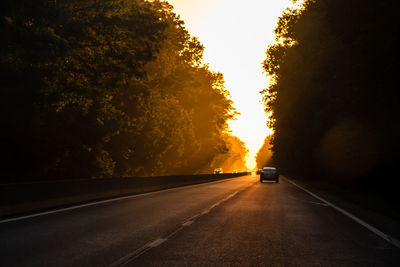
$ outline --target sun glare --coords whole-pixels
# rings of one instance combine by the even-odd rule
[[[229,127],[233,134],[243,140],[250,151],[247,161],[248,168],[252,169],[256,167],[255,156],[262,145],[266,136],[271,134],[271,130],[266,127],[267,117],[264,112],[264,107],[260,102],[261,98],[260,91],[268,86],[268,80],[262,72],[261,62],[265,59],[265,52],[269,44],[273,43],[274,39],[273,30],[276,26],[277,20],[283,10],[292,3],[288,0],[251,0],[247,1],[237,0],[169,0],[168,2],[174,6],[174,11],[179,14],[191,34],[198,37],[205,47],[204,58],[205,62],[210,64],[211,69],[224,74],[226,88],[230,93],[234,102],[234,106],[240,114],[237,119],[229,122]]]

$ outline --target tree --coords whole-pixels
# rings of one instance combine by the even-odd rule
[[[344,183],[366,184],[372,179],[380,179],[379,170],[393,171],[399,158],[399,139],[395,136],[398,132],[395,97],[397,93],[394,69],[397,50],[394,32],[396,31],[396,10],[394,1],[342,1],[326,0],[312,1],[305,1],[302,9],[289,9],[281,16],[276,29],[276,43],[268,48],[263,66],[266,73],[274,78],[274,83],[262,92],[267,112],[271,112],[271,125],[275,131],[272,150],[274,159],[284,172],[294,175],[317,179],[328,178],[332,181],[338,181],[338,177],[345,177]]]
[[[235,170],[239,172],[243,172],[247,171],[246,161],[245,160],[249,151],[246,147],[244,143],[237,137],[233,136],[228,133],[225,133],[224,137],[226,145],[226,149],[224,153],[221,153],[214,157],[213,161],[210,165],[211,169],[218,168],[222,168],[224,172],[231,172]]]
[[[222,74],[212,72],[202,61],[203,47],[196,38],[190,35],[177,15],[172,12],[172,6],[162,1],[127,0],[83,1],[18,1],[4,0],[0,5],[0,33],[5,37],[0,44],[1,95],[2,99],[2,139],[5,157],[3,169],[7,180],[54,179],[61,178],[141,176],[180,173],[194,173],[210,167],[211,161],[227,147],[224,131],[228,128],[226,121],[234,117],[235,111],[224,85]]]
[[[3,42],[2,57],[3,82],[6,92],[14,99],[6,109],[6,129],[17,132],[7,133],[3,140],[13,140],[6,150],[10,154],[9,171],[14,175],[24,177],[65,177],[112,176],[115,162],[105,148],[111,136],[119,133],[122,129],[133,128],[124,112],[112,102],[113,98],[126,89],[130,79],[144,76],[144,64],[153,59],[158,49],[165,23],[159,20],[160,16],[151,4],[141,1],[108,1],[57,1],[57,6],[48,1],[37,1],[31,4],[24,1],[5,1],[4,5],[1,29],[8,38]]]
[[[258,169],[262,169],[264,167],[271,165],[272,161],[272,157],[271,144],[273,135],[268,135],[265,139],[263,145],[259,150],[257,153],[256,158],[257,167]]]

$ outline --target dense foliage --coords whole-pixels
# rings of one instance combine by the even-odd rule
[[[228,153],[229,157],[226,156],[226,154],[222,153],[218,155],[213,159],[212,166],[218,166],[222,168],[224,172],[231,172],[235,170],[239,172],[247,172],[246,160],[245,160],[249,151],[246,147],[243,141],[242,141],[237,137],[231,135],[227,133],[223,135],[226,145],[225,151]]]
[[[80,1],[76,0],[3,0],[0,4],[0,47],[1,139],[4,158],[2,162],[2,177],[7,180],[30,179],[163,175],[169,174],[211,172],[216,157],[227,159],[238,156],[228,149],[231,143],[226,138],[227,120],[232,119],[235,113],[221,74],[210,71],[202,61],[203,47],[196,38],[190,36],[184,25],[168,3],[159,1],[127,0]]]
[[[276,30],[276,43],[268,48],[264,65],[265,72],[274,79],[274,83],[262,92],[267,112],[272,112],[270,125],[275,131],[273,143],[274,159],[281,169],[288,174],[310,178],[327,179],[334,181],[342,181],[346,184],[369,184],[376,188],[380,187],[374,181],[385,181],[381,186],[387,188],[394,184],[399,158],[400,144],[398,136],[399,131],[397,86],[395,65],[398,63],[397,20],[398,11],[394,1],[351,0],[347,1],[329,0],[306,0],[303,9],[287,9],[281,17]]]
[[[259,150],[256,155],[256,161],[257,169],[261,169],[264,167],[270,166],[274,166],[272,158],[272,148],[271,143],[273,136],[274,135],[268,135],[265,139],[263,144],[261,148]]]

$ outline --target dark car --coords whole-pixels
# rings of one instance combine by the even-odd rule
[[[276,183],[279,183],[279,174],[276,168],[272,167],[264,167],[261,172],[260,175],[260,182],[263,182],[263,180],[275,180]]]

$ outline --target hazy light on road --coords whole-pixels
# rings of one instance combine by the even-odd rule
[[[204,58],[206,63],[210,63],[210,69],[224,73],[226,88],[230,91],[235,108],[242,114],[236,120],[229,123],[231,132],[245,142],[250,151],[247,164],[250,169],[255,167],[255,155],[263,143],[264,139],[271,131],[266,126],[267,117],[264,112],[264,107],[260,102],[261,98],[260,91],[268,86],[268,80],[262,72],[261,62],[265,59],[265,53],[268,45],[274,41],[273,29],[276,27],[277,19],[284,9],[292,3],[287,0],[251,0],[247,1],[237,0],[170,0],[169,2],[175,7],[174,11],[181,16],[191,34],[198,37],[205,47]]]

